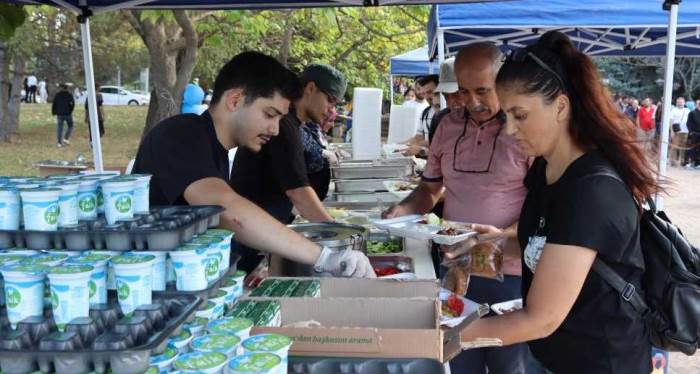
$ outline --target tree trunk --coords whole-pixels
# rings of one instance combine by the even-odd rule
[[[14,69],[11,83],[12,87],[10,92],[8,118],[9,116],[8,127],[9,135],[17,133],[19,126],[19,118],[21,103],[21,91],[23,87],[23,81],[26,71],[27,58],[21,54],[15,54],[13,61]]]
[[[133,11],[127,14],[130,23],[141,37],[149,51],[150,61],[151,81],[153,86],[149,108],[142,137],[146,135],[153,127],[163,120],[179,113],[182,101],[183,92],[190,79],[196,63],[198,44],[198,37],[193,21],[185,10],[173,10],[175,24],[161,18],[156,21],[146,20],[141,20],[139,11]]]
[[[280,48],[278,59],[282,65],[288,66],[289,55],[292,43],[292,39],[295,31],[294,27],[294,23],[292,19],[293,11],[289,11],[287,12],[282,12],[285,16],[285,31]]]
[[[7,56],[5,43],[0,40],[0,141],[9,142],[8,115],[9,108],[8,104],[9,84],[9,64],[7,60],[8,54]]]

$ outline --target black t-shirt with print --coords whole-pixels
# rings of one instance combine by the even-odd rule
[[[544,243],[586,247],[596,251],[597,255],[639,290],[644,266],[639,239],[639,213],[631,194],[624,184],[609,176],[593,175],[603,170],[614,171],[612,166],[599,151],[590,151],[573,162],[557,182],[547,185],[545,173],[546,161],[541,158],[536,159],[525,180],[528,192],[519,220],[518,237],[523,253],[523,293],[525,302]],[[571,310],[563,322],[551,336],[529,343],[532,352],[543,365],[555,373],[623,373],[638,374],[651,372],[650,344],[647,330],[639,314],[596,274],[591,269]],[[560,266],[574,266],[564,263]]]

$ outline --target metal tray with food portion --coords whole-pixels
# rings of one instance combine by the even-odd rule
[[[117,251],[142,250],[163,251],[172,250],[182,243],[191,239],[195,235],[203,233],[208,229],[219,225],[220,214],[224,209],[219,206],[166,206],[151,208],[148,213],[135,214],[133,219],[119,222],[109,226],[103,216],[92,220],[84,220],[73,226],[61,227],[55,231],[0,230],[0,249],[23,248],[36,250],[49,249],[76,251],[103,249]]]

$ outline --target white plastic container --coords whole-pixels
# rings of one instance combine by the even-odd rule
[[[231,359],[228,365],[228,374],[274,374],[281,373],[282,367],[282,359],[277,355],[269,353],[247,353]]]
[[[198,291],[206,289],[208,285],[205,270],[207,257],[206,256],[208,248],[199,246],[184,246],[175,251],[168,252],[172,260],[173,267],[176,273],[176,289],[179,291]]]
[[[139,254],[153,255],[155,258],[153,265],[152,286],[152,291],[164,291],[166,288],[166,264],[167,252],[161,251],[138,251]]]
[[[245,340],[250,336],[250,332],[254,325],[252,320],[245,318],[233,318],[227,317],[212,321],[207,324],[207,332],[213,334],[230,334],[238,336],[240,339]]]
[[[4,253],[0,253],[0,268],[4,266],[10,265],[18,262],[24,258],[24,256],[17,254]],[[3,307],[5,305],[4,290],[4,283],[1,273],[0,276],[0,307]]]
[[[154,366],[158,369],[158,373],[170,373],[172,369],[172,365],[175,360],[179,357],[178,351],[173,348],[167,348],[162,354],[155,356],[150,357],[150,365]]]
[[[220,290],[226,292],[225,303],[225,308],[229,309],[232,308],[235,303],[236,299],[236,282],[231,279],[227,279],[220,287]]]
[[[151,175],[147,174],[133,174],[128,176],[131,178],[134,178],[136,181],[134,185],[134,213],[145,213],[149,212],[150,208],[149,199],[149,195]]]
[[[223,258],[220,266],[221,274],[225,274],[228,270],[230,266],[231,242],[234,232],[224,229],[210,229],[205,232],[205,235],[214,235],[222,237],[222,240],[219,245]]]
[[[63,265],[52,267],[47,274],[49,281],[51,292],[52,307],[54,320],[59,331],[64,331],[65,324],[76,318],[85,317],[89,317],[90,296],[90,292],[88,284],[93,271],[93,267],[89,265]]]
[[[107,303],[107,263],[113,256],[105,254],[88,254],[77,257],[69,258],[66,263],[73,264],[81,264],[93,266],[93,269],[88,283],[89,291],[89,302],[91,306],[97,304],[103,304]]]
[[[246,338],[241,344],[245,353],[271,353],[280,357],[282,361],[281,367],[277,373],[286,374],[288,365],[288,353],[293,341],[287,336],[276,334],[261,334]]]
[[[113,266],[108,261],[107,266],[107,273],[106,284],[107,290],[116,290],[116,280]],[[97,250],[90,250],[83,253],[86,255],[91,255],[95,254],[104,255],[108,255],[110,259],[120,255],[124,252],[119,251]]]
[[[0,187],[0,230],[18,230],[20,225],[21,207],[19,189],[12,187]]]
[[[78,192],[79,184],[67,182],[68,183],[62,183],[56,184],[55,188],[59,188],[62,190],[59,196],[59,203],[60,211],[58,225],[59,227],[63,227],[78,224]]]
[[[199,317],[195,317],[192,321],[183,325],[183,328],[187,329],[194,337],[196,337],[204,334],[209,320],[205,318]]]
[[[241,270],[237,270],[232,276],[232,279],[236,281],[236,298],[240,298],[243,294],[243,288],[244,280],[246,276],[246,272]]]
[[[28,256],[21,260],[21,264],[37,264],[44,265],[49,267],[58,266],[62,264],[68,259],[68,255],[63,253],[47,253],[39,253],[34,255]]]
[[[223,373],[223,369],[229,361],[225,354],[217,352],[192,352],[180,356],[173,364],[173,368],[184,374],[219,374]]]
[[[48,268],[42,265],[22,264],[14,264],[0,268],[4,281],[4,287],[7,315],[12,328],[16,328],[16,324],[27,317],[43,315],[44,301],[44,285],[45,273]]]
[[[215,307],[212,315],[212,319],[217,319],[222,318],[225,310],[225,304],[227,296],[228,295],[226,291],[219,289],[215,295],[209,297],[209,301],[215,302]]]
[[[55,188],[35,188],[33,189],[26,189],[20,190],[20,194],[22,202],[22,208],[25,230],[32,231],[56,231],[58,227],[58,222],[60,213],[59,200],[59,196],[61,193],[61,189]]]
[[[219,352],[225,354],[229,359],[236,355],[241,339],[235,335],[225,334],[209,334],[194,338],[190,344],[191,350],[198,352]]]
[[[119,176],[118,172],[117,174],[90,174],[87,178],[93,179],[98,181],[97,191],[96,192],[96,196],[97,210],[98,214],[105,214],[105,207],[104,196],[103,191],[101,187],[101,181],[112,179]]]
[[[172,263],[172,259],[169,253],[168,254],[166,258],[166,283],[175,282],[177,278],[175,270]]]
[[[206,258],[207,256],[206,262],[207,260],[205,271],[207,282],[214,282],[219,278],[220,272],[220,266],[222,259],[222,255],[219,246],[220,237],[200,236],[193,239],[192,243],[196,245],[207,246]]]
[[[93,178],[81,178],[79,181],[78,195],[77,199],[78,209],[78,216],[80,220],[89,220],[97,218],[97,192],[99,179]]]
[[[67,256],[66,259],[67,260],[75,257],[79,257],[81,254],[81,252],[77,251],[57,250],[47,250],[49,251],[45,251],[45,253],[59,255],[63,255]]]
[[[122,310],[125,315],[130,315],[139,306],[152,303],[152,269],[155,258],[151,255],[126,254],[112,258],[110,262],[114,268],[115,272],[118,300]]]
[[[127,178],[113,178],[101,182],[100,187],[104,196],[105,216],[108,224],[113,224],[120,220],[127,220],[133,218],[134,208],[133,204],[134,186],[135,179]]]
[[[167,346],[177,350],[180,355],[184,354],[189,352],[189,343],[193,340],[193,336],[187,329],[183,329],[181,333],[168,339]]]

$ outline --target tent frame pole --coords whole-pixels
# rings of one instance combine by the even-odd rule
[[[96,95],[93,66],[89,18],[91,14],[88,9],[84,9],[82,13],[78,18],[80,24],[85,76],[85,80],[87,91],[87,102],[89,113],[89,124],[92,136],[92,149],[94,160],[94,167],[97,173],[102,173],[104,170],[101,143],[99,128],[99,122],[97,110]]]
[[[389,74],[389,93],[390,101],[391,105],[394,105],[394,100],[393,81],[393,75],[391,74]]]
[[[659,148],[659,155],[658,178],[661,179],[665,178],[667,172],[669,141],[670,114],[672,102],[676,41],[679,0],[667,0],[663,6],[670,5],[669,14],[668,37],[665,66],[664,81],[663,108]],[[663,210],[663,206],[664,200],[662,194],[657,193],[655,197],[655,203],[658,210]]]
[[[445,59],[445,45],[444,30],[438,28],[437,33],[437,44],[438,58],[439,66],[441,66]],[[440,108],[445,109],[447,105],[445,100],[444,95],[440,95]]]

